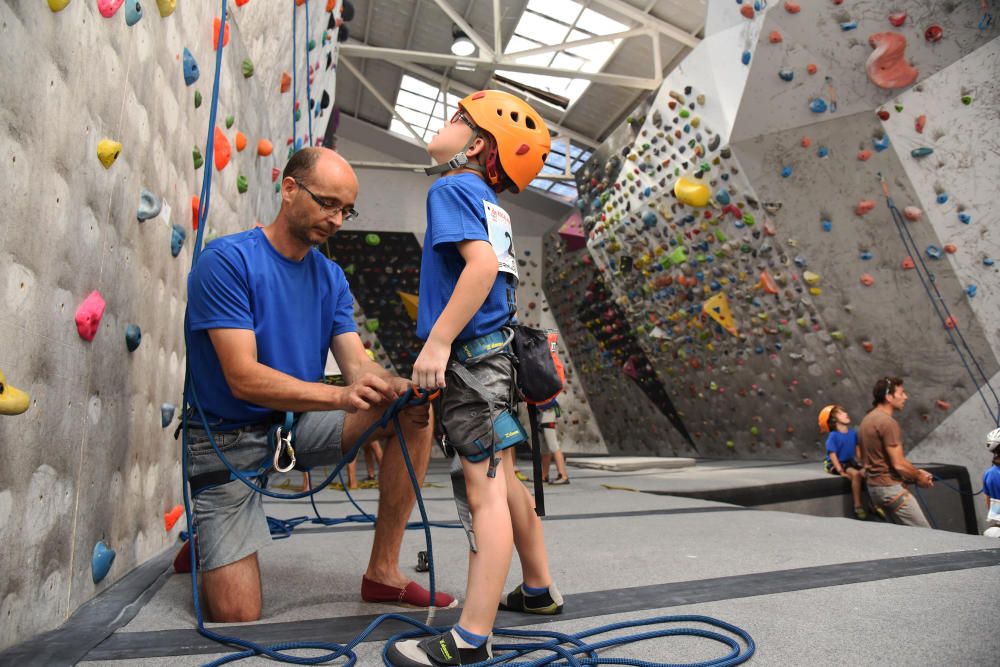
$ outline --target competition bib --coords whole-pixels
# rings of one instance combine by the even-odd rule
[[[993,521],[1000,525],[1000,499],[994,498],[990,498],[990,506],[987,519],[989,521]]]
[[[483,201],[490,241],[498,259],[499,271],[512,275],[516,285],[519,278],[509,215],[504,209],[487,201]]]

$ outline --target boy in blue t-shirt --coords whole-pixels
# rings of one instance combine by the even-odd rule
[[[422,640],[402,640],[391,644],[386,657],[396,667],[473,664],[492,658],[490,637],[498,608],[538,614],[561,614],[563,600],[552,582],[541,523],[528,490],[515,479],[512,446],[527,439],[512,412],[516,399],[513,362],[509,346],[516,308],[517,268],[509,216],[498,204],[496,192],[524,190],[541,169],[550,149],[549,131],[538,113],[521,99],[502,91],[484,90],[462,99],[453,118],[431,139],[427,150],[437,164],[426,172],[444,175],[428,189],[427,226],[423,245],[416,335],[426,341],[413,367],[413,382],[421,388],[443,387],[440,415],[447,441],[460,458],[461,470],[455,472],[459,485],[463,481],[471,513],[470,550],[466,598],[460,618],[450,631]],[[501,600],[516,540],[524,582]]]
[[[849,426],[850,418],[845,409],[838,405],[828,405],[821,412],[818,420],[821,433],[829,433],[826,442],[827,457],[824,462],[824,468],[828,473],[841,476],[849,480],[851,484],[854,512],[857,518],[863,520],[867,519],[867,514],[863,507],[861,496],[861,489],[863,478],[862,466],[857,462],[860,457],[857,432]]]
[[[988,514],[987,525],[983,535],[1000,538],[1000,427],[991,431],[987,436],[986,448],[991,452],[993,465],[984,472],[983,479],[983,490]]]

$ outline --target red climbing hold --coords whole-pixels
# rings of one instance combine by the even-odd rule
[[[945,244],[943,247],[944,252],[948,253],[949,254],[954,254],[958,248],[953,244],[948,243],[950,244]]]
[[[169,511],[164,513],[164,525],[166,531],[170,531],[184,513],[183,505],[179,504]]]
[[[220,171],[224,169],[229,162],[231,155],[231,147],[229,142],[224,133],[216,126],[214,136],[214,162],[217,170]]]
[[[904,24],[907,17],[907,12],[899,12],[888,15],[888,19],[891,24],[896,27],[900,27]]]
[[[905,60],[906,37],[900,34],[892,32],[882,32],[869,36],[869,43],[874,49],[866,62],[866,69],[869,79],[876,85],[884,89],[891,89],[905,87],[913,83],[920,73]]]
[[[943,36],[943,29],[938,25],[935,24],[928,27],[925,31],[924,35],[926,42],[935,43],[941,40]]]
[[[855,214],[859,216],[864,215],[874,209],[876,203],[872,200],[860,200],[855,209]]]
[[[873,350],[873,343],[867,340],[862,342],[862,346],[864,350],[868,353],[871,353]]]
[[[519,156],[524,154],[528,152],[531,148],[526,144],[522,143],[514,153]]]
[[[948,402],[940,399],[936,401],[937,407],[941,409],[946,411],[951,409],[951,404]]]
[[[807,136],[805,136],[801,139],[800,144],[803,148],[807,148],[811,146],[812,143],[810,138]]]
[[[791,14],[796,14],[801,11],[801,7],[798,3],[791,0],[787,0],[784,4],[785,11]]]
[[[280,85],[280,92],[285,93],[289,91],[291,87],[292,82],[291,77],[287,72],[283,72],[281,76]]]
[[[755,13],[753,8],[750,4],[746,4],[741,7],[740,11],[741,15],[748,19],[754,19]]]
[[[916,132],[922,134],[926,123],[926,115],[921,115],[916,118],[915,123],[915,128]]]
[[[953,315],[949,315],[944,324],[947,329],[953,329],[957,328],[958,324],[957,319]]]
[[[770,33],[768,38],[770,43],[773,44],[781,43],[783,40],[781,33],[776,30]]]
[[[809,63],[806,68],[808,74],[813,75],[814,73],[815,75],[818,70],[817,65],[813,63]]]
[[[857,159],[860,161],[866,161],[870,158],[872,154],[870,150],[865,149],[858,152],[857,155]]]
[[[861,275],[860,282],[865,286],[872,286],[875,282],[874,277],[866,273]]]
[[[889,120],[890,116],[889,110],[881,109],[876,113],[880,120],[885,121]]]
[[[213,20],[213,50],[217,49],[221,21],[219,17],[215,17]],[[224,28],[223,41],[223,47],[228,46],[230,32],[228,22],[228,20]]]
[[[93,291],[88,296],[81,304],[78,308],[75,314],[75,320],[79,335],[83,339],[87,341],[92,341],[97,333],[105,309],[106,303],[98,291]]]
[[[251,0],[235,0],[235,3],[237,7],[241,7],[249,2]]]
[[[200,201],[198,196],[192,196],[191,202],[192,216],[192,229],[196,231],[198,230],[198,222],[200,215]]]
[[[276,168],[272,168],[272,182],[276,182],[281,172]]]
[[[915,268],[915,264],[913,258],[908,256],[902,260],[901,267],[905,270],[911,270]]]

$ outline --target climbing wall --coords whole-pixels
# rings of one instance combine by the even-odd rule
[[[998,166],[991,128],[995,126],[995,27],[982,26],[979,3],[896,3],[891,12],[881,2],[710,3],[708,36],[668,78],[649,106],[630,117],[631,143],[597,154],[580,175],[580,231],[568,229],[547,259],[563,264],[550,287],[585,284],[573,306],[585,314],[588,297],[604,299],[587,333],[610,335],[610,340],[591,340],[581,329],[569,330],[556,312],[584,378],[592,367],[579,360],[613,341],[633,337],[701,455],[820,458],[823,451],[815,425],[817,411],[828,402],[844,403],[858,420],[870,403],[870,387],[881,374],[904,375],[911,399],[902,421],[908,444],[919,443],[966,400],[979,402],[978,419],[966,438],[979,440],[991,405],[976,393],[997,372],[995,308],[973,288],[990,274],[997,249],[986,221],[985,195],[976,198],[975,178],[990,178]],[[933,113],[904,98],[931,89],[938,70],[954,92],[946,101],[934,89]],[[913,218],[897,229],[883,196],[877,174],[882,173],[898,207]],[[920,281],[921,258],[927,262],[934,299],[948,307],[952,320],[939,319]],[[982,368],[976,379],[967,375],[955,340],[968,343],[964,356]],[[593,404],[605,437],[617,416]],[[924,135],[914,138],[916,118],[926,113]],[[968,128],[962,144],[946,140],[958,128]],[[634,369],[615,358],[612,367],[620,374]],[[631,448],[629,436],[607,446]],[[876,83],[899,85],[910,91],[881,89]],[[966,147],[983,159],[978,165],[963,152]],[[654,451],[674,447],[667,438]]]
[[[277,209],[271,170],[282,168],[291,131],[291,97],[280,92],[280,73],[291,66],[291,3],[278,14],[277,3],[254,2],[233,10],[223,57],[218,126],[231,150],[227,164],[204,160],[214,68],[213,24],[220,2],[183,2],[170,12],[171,2],[126,2],[107,19],[97,9],[107,3],[75,0],[57,12],[48,7],[67,3],[0,3],[2,30],[0,84],[5,92],[0,131],[0,154],[6,162],[5,222],[0,228],[0,369],[9,385],[30,393],[27,412],[0,416],[0,609],[0,648],[57,625],[83,602],[177,539],[183,520],[166,530],[164,514],[180,503],[179,445],[173,437],[175,421],[161,427],[161,404],[180,405],[185,360],[182,329],[192,237],[192,197],[198,196],[205,168],[214,170],[209,236],[242,230],[271,219]],[[311,59],[316,80],[322,69],[315,66],[335,42],[322,31],[328,20],[324,1],[310,0],[317,46]],[[101,320],[91,311],[91,330],[78,333],[74,315],[95,290],[105,303]],[[107,578],[94,582],[90,560],[99,540],[116,553]],[[125,330],[132,323],[142,329],[138,347],[130,353]],[[269,26],[266,41],[244,32],[243,23]],[[302,75],[310,68],[301,49]],[[306,34],[300,8],[300,40]],[[196,167],[195,146],[204,164]],[[192,62],[201,67],[196,81]]]

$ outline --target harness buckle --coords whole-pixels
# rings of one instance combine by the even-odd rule
[[[275,449],[273,459],[273,466],[276,471],[283,473],[288,472],[295,468],[296,462],[296,457],[294,448],[292,444],[292,432],[289,428],[286,432],[281,426],[277,426],[275,432]],[[286,467],[281,466],[282,453],[286,453],[290,462]]]

